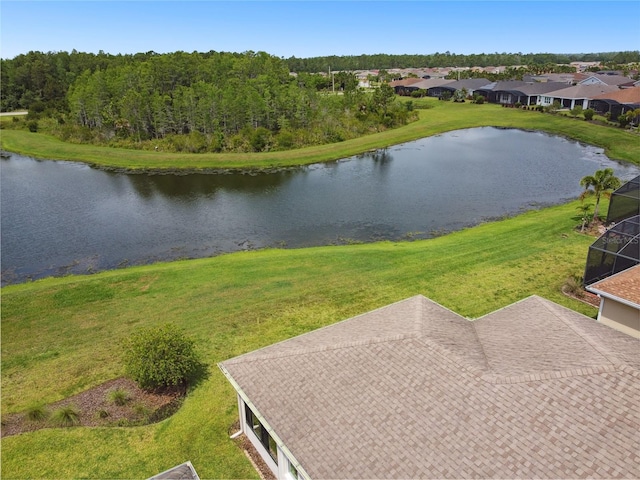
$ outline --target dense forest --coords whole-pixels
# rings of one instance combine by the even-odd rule
[[[2,62],[2,110],[27,108],[32,121],[52,117],[57,119],[57,124],[49,127],[50,132],[68,141],[87,142],[116,146],[195,152],[264,151],[335,142],[405,124],[416,116],[408,104],[395,101],[393,88],[386,86],[368,94],[358,88],[354,74],[338,73],[331,78],[316,74],[291,75],[285,60],[260,52],[228,53],[186,53],[156,54],[152,52],[130,56],[92,55],[74,52],[50,54],[33,52]]]
[[[1,61],[0,110],[5,111],[29,109],[28,128],[34,131],[46,124],[48,131],[66,140],[138,148],[158,148],[174,151],[204,152],[280,150],[344,140],[372,132],[405,124],[415,117],[410,104],[395,101],[392,88],[385,85],[367,92],[357,88],[358,83],[351,71],[365,69],[387,69],[403,67],[524,65],[532,72],[570,61],[600,61],[612,65],[640,61],[640,51],[571,55],[539,54],[500,54],[458,55],[447,53],[428,55],[372,55],[284,59],[261,52],[226,53],[222,52],[178,52],[166,54],[152,52],[124,55],[74,52],[32,52]]]

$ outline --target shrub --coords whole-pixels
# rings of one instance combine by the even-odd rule
[[[124,363],[127,374],[143,389],[153,389],[181,385],[194,378],[203,368],[194,346],[194,341],[186,336],[174,324],[166,324],[160,327],[141,329],[124,342]]]
[[[589,108],[590,109],[585,109],[583,112],[584,117],[586,121],[590,121],[593,119],[595,112],[594,110]]]
[[[26,412],[26,416],[28,420],[35,422],[39,422],[44,420],[48,417],[48,413],[44,406],[40,405],[33,405],[28,408]]]
[[[30,132],[35,133],[38,131],[38,126],[39,128],[38,122],[34,120],[27,122],[27,126]]]
[[[576,274],[571,276],[566,279],[564,286],[564,291],[568,294],[578,298],[583,298],[585,293],[583,286],[583,281],[582,276]]]
[[[110,415],[111,414],[107,411],[103,409],[101,409],[97,411],[96,416],[101,419],[104,419],[109,417]]]
[[[121,388],[119,388],[109,392],[108,397],[109,401],[116,405],[121,406],[125,405],[130,399],[129,392]]]
[[[51,419],[52,423],[56,426],[63,427],[77,425],[80,423],[79,416],[80,414],[76,407],[70,405],[70,406],[63,407],[57,410],[52,414]]]
[[[482,104],[485,102],[485,98],[483,95],[477,94],[474,97],[474,102],[477,104]]]

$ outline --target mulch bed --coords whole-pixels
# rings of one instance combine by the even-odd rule
[[[81,393],[57,402],[44,406],[49,415],[61,407],[73,406],[79,414],[77,426],[126,426],[147,424],[159,421],[173,414],[181,405],[186,392],[183,387],[160,391],[150,392],[140,389],[135,382],[127,378],[119,378],[107,382]],[[38,421],[31,421],[24,413],[2,415],[1,437],[8,436],[41,429],[54,427],[49,419]],[[122,406],[117,405],[109,399],[110,392],[119,389],[126,391],[128,395],[128,401]]]

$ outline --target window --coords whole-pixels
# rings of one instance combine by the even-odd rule
[[[247,426],[250,426],[252,431],[260,442],[265,448],[277,465],[277,446],[275,441],[268,432],[248,405],[245,403],[245,417]]]
[[[290,478],[294,480],[298,480],[298,472],[296,468],[289,462],[288,473]]]

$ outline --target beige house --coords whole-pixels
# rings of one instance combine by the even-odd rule
[[[236,390],[242,431],[279,479],[425,478],[640,478],[640,340],[543,298],[532,296],[471,322],[419,294],[408,299],[226,361],[218,366]]]
[[[587,286],[587,290],[598,295],[601,300],[597,319],[604,324],[628,334],[636,338],[640,338],[640,264]]]

